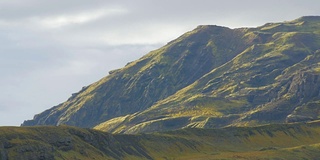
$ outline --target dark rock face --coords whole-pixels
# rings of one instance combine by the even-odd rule
[[[4,139],[7,137],[3,137],[0,141],[0,158],[4,160],[11,159],[31,160],[54,160],[54,154],[53,156],[54,148],[55,147],[45,144],[33,144],[35,143],[30,144],[26,144],[17,146],[17,144],[12,143],[11,144],[10,139]],[[15,150],[13,151],[17,154],[11,155],[13,154],[9,154],[9,150]]]
[[[30,160],[54,160],[54,155],[52,154],[53,150],[53,148],[51,147],[37,146],[29,145],[25,145],[27,146],[22,146],[18,148],[17,153],[19,154],[15,158],[23,160],[23,159]]]
[[[304,66],[290,74],[284,74],[280,80],[279,85],[268,92],[269,94],[256,95],[256,97],[261,96],[265,98],[272,98],[272,100],[262,105],[260,111],[254,113],[250,115],[245,118],[247,120],[255,120],[271,122],[273,121],[278,122],[302,122],[314,120],[318,119],[319,113],[319,105],[318,101],[320,100],[320,88],[319,73],[314,71],[314,67]],[[314,59],[318,59],[318,53],[309,57],[308,61]],[[314,64],[310,63],[311,66]]]
[[[12,147],[12,146],[8,141],[3,138],[1,138],[0,141],[1,141],[0,146],[0,156],[1,160],[7,160],[8,158],[8,154],[6,150],[7,149]]]
[[[294,76],[288,92],[293,95],[300,98],[300,101],[306,101],[313,97],[319,97],[320,95],[320,83],[319,74],[312,73],[308,72],[301,71],[300,73]]]
[[[202,128],[266,124],[314,120],[319,119],[320,91],[319,77],[320,73],[320,31],[320,17],[303,17],[292,21],[281,23],[271,23],[255,28],[230,29],[225,27],[213,26],[200,26],[169,43],[160,49],[153,51],[136,61],[129,63],[123,68],[111,71],[110,75],[72,95],[67,101],[35,116],[33,120],[25,121],[22,126],[37,125],[56,125],[65,124],[83,127],[89,127],[117,133],[134,133],[172,130],[189,127],[197,127]]]

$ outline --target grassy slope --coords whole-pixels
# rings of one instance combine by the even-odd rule
[[[152,52],[133,62],[129,63],[124,67],[115,71],[111,71],[109,75],[88,87],[84,87],[81,91],[75,94],[65,102],[42,113],[35,116],[34,119],[24,122],[23,126],[34,125],[54,125],[65,124],[83,127],[93,127],[98,124],[112,118],[123,116],[145,110],[159,100],[164,99],[184,87],[190,84],[214,68],[228,61],[238,54],[246,45],[240,38],[243,33],[241,30],[232,30],[226,27],[210,26],[199,26],[196,29],[185,34],[161,48]],[[232,43],[232,45],[225,45],[228,43]],[[224,53],[223,57],[220,53]]]
[[[320,156],[320,121],[305,124],[304,123],[276,125],[270,125],[248,128],[238,128],[234,127],[221,129],[189,129],[173,131],[161,133],[130,135],[114,135],[94,130],[63,126],[57,127],[0,127],[0,147],[1,159],[39,159],[43,158],[50,159],[304,159],[314,159]]]
[[[113,119],[97,126],[95,128],[115,132],[135,133],[142,132],[150,132],[160,130],[168,130],[187,127],[210,128],[231,125],[236,125],[241,126],[284,122],[289,119],[286,117],[291,114],[301,116],[301,114],[307,118],[312,119],[317,119],[320,115],[317,109],[314,115],[310,116],[307,112],[315,111],[314,105],[318,103],[318,99],[311,94],[302,93],[298,88],[304,87],[305,93],[313,87],[318,88],[313,84],[307,84],[309,79],[315,79],[319,75],[318,68],[320,68],[319,62],[320,34],[320,25],[319,17],[304,17],[293,21],[282,23],[271,23],[257,28],[247,29],[241,29],[245,33],[241,40],[254,44],[226,63],[206,74],[198,80],[165,99],[159,101],[149,108],[133,115],[127,115],[125,119]],[[308,102],[312,103],[311,106],[303,103]],[[308,85],[300,87],[304,83]],[[307,77],[308,73],[312,76]],[[305,78],[296,78],[300,76]],[[295,82],[291,79],[297,79]]]

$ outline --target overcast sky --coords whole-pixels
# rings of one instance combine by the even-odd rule
[[[100,0],[0,0],[0,71],[1,75],[0,84],[0,125],[20,125],[25,119],[32,119],[34,115],[65,101],[75,92],[107,75],[110,70],[122,67],[128,62],[138,58],[176,38],[183,33],[193,29],[199,25],[210,24],[225,26],[232,28],[260,26],[268,22],[276,22],[292,20],[305,15],[320,15],[320,1],[314,0],[211,0]]]

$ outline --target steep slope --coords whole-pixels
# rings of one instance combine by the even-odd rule
[[[318,50],[320,47],[320,17],[304,17],[290,22],[271,24],[267,24],[257,28],[247,29],[242,39],[254,43],[227,63],[216,68],[193,83],[169,97],[158,102],[144,111],[132,115],[128,115],[124,118],[120,119],[112,119],[97,126],[94,128],[112,132],[119,133],[127,133],[150,132],[176,129],[190,127],[207,128],[228,126],[231,125],[241,126],[311,120],[318,119],[320,114],[319,109],[320,90],[318,81],[320,53]]]
[[[194,30],[185,34],[161,48],[150,53],[138,60],[128,64],[124,68],[113,71],[108,76],[76,93],[67,101],[44,112],[35,116],[33,120],[24,122],[22,126],[35,125],[54,125],[65,124],[83,127],[92,127],[99,123],[112,118],[125,115],[130,114],[147,109],[156,102],[169,96],[190,84],[214,68],[223,64],[234,57],[245,48],[246,44],[241,38],[244,33],[240,30],[232,30],[228,28],[215,26],[200,26]]]
[[[185,159],[253,159],[317,159],[320,155],[320,121],[306,123],[274,125],[269,125],[250,128],[238,128],[234,127],[221,129],[187,129],[162,133],[131,135],[114,135],[95,130],[64,126],[54,127],[0,127],[0,159],[16,159],[25,160],[30,159],[34,160],[41,159],[122,159]]]
[[[320,119],[320,85],[319,81],[320,59],[320,17],[314,16],[307,16],[289,22],[277,23],[271,23],[255,28],[230,29],[225,27],[213,26],[200,26],[194,30],[185,34],[161,48],[150,53],[138,60],[130,63],[122,69],[113,71],[106,77],[75,94],[67,101],[40,114],[35,116],[33,120],[25,121],[22,126],[35,125],[56,125],[65,124],[83,127],[93,127],[100,130],[116,133],[135,133],[173,130],[183,128],[212,128],[230,126],[251,126],[272,123],[279,123],[305,121]]]

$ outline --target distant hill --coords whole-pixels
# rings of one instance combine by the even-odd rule
[[[174,130],[184,128],[217,128],[229,126],[253,126],[265,124],[296,122],[304,122],[319,119],[320,115],[320,28],[320,16],[305,16],[292,21],[277,23],[269,23],[256,28],[243,28],[233,29],[217,26],[200,26],[176,39],[161,48],[151,52],[138,60],[129,63],[121,69],[110,71],[109,75],[75,93],[65,102],[43,112],[35,116],[33,120],[25,121],[21,126],[46,125],[59,125],[64,124],[97,129],[114,133],[137,133]]]
[[[240,128],[235,127],[220,129],[198,129],[192,128],[181,130],[159,133],[128,135],[115,135],[95,130],[63,126],[56,127],[52,126],[30,127],[0,127],[0,159],[17,159],[21,160],[34,159],[44,159],[48,160],[59,159],[99,159],[103,160],[110,159],[136,160],[149,159],[179,159],[188,160],[195,159],[199,160],[216,159],[250,159],[254,160],[263,159],[316,159],[320,157],[320,122],[317,121],[309,123],[281,124]]]

